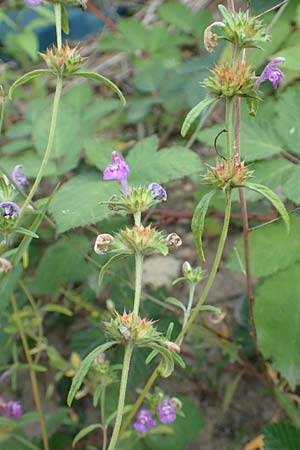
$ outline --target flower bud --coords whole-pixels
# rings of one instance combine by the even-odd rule
[[[171,401],[176,409],[182,409],[182,405],[183,406],[181,401],[176,397],[172,397],[171,400]]]
[[[177,248],[181,246],[182,244],[182,240],[176,233],[172,233],[168,235],[166,239],[166,242],[169,247],[173,247]]]
[[[152,183],[148,185],[148,189],[151,193],[154,200],[168,201],[167,200],[167,193],[166,191],[160,184],[156,183]]]
[[[180,346],[175,343],[171,341],[165,341],[164,343],[168,350],[172,353],[180,353]]]
[[[184,276],[185,275],[191,271],[192,269],[192,268],[189,262],[187,261],[185,261],[182,266],[182,271]]]
[[[110,243],[113,242],[114,238],[109,234],[105,234],[105,233],[97,236],[94,246],[94,251],[99,255],[107,253],[109,246]]]

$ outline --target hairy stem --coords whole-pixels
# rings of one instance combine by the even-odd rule
[[[138,316],[141,296],[142,284],[142,280],[143,260],[143,256],[140,254],[136,254],[135,256],[136,270],[135,291],[134,301],[133,316],[135,321]]]
[[[54,6],[55,19],[56,27],[57,46],[57,48],[59,51],[62,47],[62,35],[61,30],[62,30],[61,5],[60,3],[55,3]]]
[[[26,210],[30,203],[38,188],[41,181],[51,153],[53,146],[54,139],[56,128],[57,120],[59,105],[62,89],[63,79],[58,75],[53,105],[52,114],[50,127],[47,146],[39,171],[37,175],[34,183],[22,207],[21,214]]]
[[[232,133],[233,111],[233,98],[231,97],[227,97],[226,100],[226,131],[227,131],[226,136],[227,158],[228,172],[228,176],[229,178],[231,174],[231,170],[232,148]]]
[[[130,363],[133,350],[133,346],[129,343],[125,348],[124,358],[123,361],[123,365],[120,388],[117,412],[116,418],[112,435],[108,450],[115,450],[118,439],[120,429],[123,415],[126,392]]]
[[[106,387],[104,387],[101,394],[101,415],[102,435],[102,450],[106,450],[107,446],[107,429],[105,417],[105,405],[106,391]]]
[[[36,408],[37,412],[38,412],[42,437],[43,442],[44,450],[49,450],[49,446],[48,439],[45,422],[40,397],[37,380],[36,374],[32,367],[33,361],[30,352],[30,350],[26,335],[23,328],[22,323],[20,319],[17,304],[14,296],[12,296],[12,304],[16,323],[21,340],[26,359],[30,368],[29,369],[33,395]]]
[[[231,209],[231,191],[229,188],[226,192],[226,201],[224,222],[217,250],[211,271],[204,290],[186,324],[176,339],[176,343],[180,344],[194,322],[202,306],[206,299],[213,284],[220,262],[223,252],[228,232]],[[130,412],[126,418],[119,435],[122,435],[136,414],[144,399],[148,391],[150,390],[160,373],[160,363],[148,380],[144,388]]]
[[[194,296],[195,292],[196,284],[192,283],[190,285],[189,292],[189,296],[188,303],[184,316],[182,328],[184,329],[186,325],[188,319],[190,315],[194,300]]]

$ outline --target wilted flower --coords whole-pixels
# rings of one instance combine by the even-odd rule
[[[26,3],[29,6],[33,7],[37,7],[41,5],[41,1],[39,0],[23,0],[25,4]]]
[[[174,408],[174,404],[169,400],[167,399],[163,399],[160,403],[157,409],[157,413],[161,422],[164,423],[171,423],[175,421],[176,419],[176,413]]]
[[[12,264],[6,259],[2,257],[0,257],[0,273],[7,272],[11,270],[12,270]],[[1,376],[0,379],[1,381]]]
[[[166,242],[169,247],[173,247],[177,248],[181,246],[182,244],[182,239],[175,233],[170,233],[166,238]]]
[[[151,193],[154,200],[159,200],[166,201],[167,199],[167,193],[166,191],[160,184],[156,183],[151,183],[150,185],[149,183],[148,189]]]
[[[129,195],[129,189],[127,180],[127,176],[130,170],[122,155],[115,151],[112,154],[112,164],[107,166],[104,171],[103,176],[103,180],[107,181],[108,180],[119,180],[122,186],[125,195]]]
[[[10,201],[6,201],[8,202],[1,202],[0,205],[0,211],[2,208],[1,216],[6,218],[7,217],[11,217],[15,214],[19,215],[21,211],[20,207],[15,203]]]
[[[175,352],[176,353],[180,353],[180,349],[181,350],[179,345],[171,341],[165,341],[164,343],[168,350],[173,353]]]
[[[267,80],[271,82],[273,86],[274,89],[277,89],[279,85],[280,79],[285,78],[284,74],[276,65],[281,62],[285,62],[285,58],[283,57],[278,57],[274,59],[273,59],[265,68],[260,76],[256,82],[255,81],[254,87],[259,87],[261,83]]]
[[[157,425],[154,419],[152,418],[151,411],[147,409],[141,409],[137,414],[136,419],[133,426],[137,432],[145,433],[147,432],[152,428],[157,426]]]
[[[14,182],[20,189],[24,189],[28,182],[27,176],[23,173],[19,171],[23,166],[21,165],[16,165],[13,170],[12,174],[12,178]]]
[[[103,254],[107,252],[109,247],[109,245],[114,239],[112,235],[104,233],[97,236],[94,246],[94,251],[98,254]]]

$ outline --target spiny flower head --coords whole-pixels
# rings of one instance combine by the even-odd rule
[[[229,12],[223,5],[219,5],[219,9],[224,19],[224,28],[222,29],[225,39],[230,42],[241,48],[249,48],[256,47],[262,43],[267,41],[269,37],[266,32],[263,22],[258,19],[259,18],[249,16],[249,12]]]
[[[228,63],[216,66],[212,71],[211,69],[212,75],[202,84],[209,89],[212,94],[221,97],[231,97],[235,95],[240,96],[253,96],[253,88],[255,77],[255,75],[251,68],[246,62],[241,62],[235,69]]]
[[[265,81],[269,81],[272,83],[273,87],[275,90],[279,87],[280,79],[285,78],[285,76],[283,72],[277,67],[277,64],[281,62],[285,62],[285,58],[283,57],[278,57],[274,59],[265,67],[265,68],[260,76],[257,80],[254,85],[254,87],[259,87],[261,83]]]
[[[151,411],[147,409],[144,408],[139,410],[136,416],[133,426],[135,430],[141,433],[145,433],[149,431],[152,428],[157,426],[156,422],[152,417]]]
[[[135,317],[132,312],[128,313],[127,314],[125,310],[122,315],[116,312],[110,322],[105,322],[104,325],[107,332],[111,336],[119,341],[128,342],[133,342],[139,345],[145,345],[150,342],[157,341],[161,340],[161,335],[154,326],[154,322],[145,318]]]
[[[129,195],[129,189],[127,179],[128,174],[130,170],[125,160],[121,154],[113,150],[112,155],[112,164],[108,165],[105,169],[103,173],[103,180],[107,181],[108,180],[119,180],[122,186],[125,195]]]
[[[214,167],[208,165],[208,174],[204,177],[209,183],[214,185],[219,188],[224,188],[229,184],[233,187],[239,186],[245,181],[251,177],[252,173],[244,163],[245,162],[238,162],[235,160],[231,162],[231,171],[228,170],[228,166],[225,160],[221,162],[217,162],[216,166]]]
[[[21,170],[23,166],[19,164],[14,167],[12,174],[12,178],[14,182],[20,189],[24,189],[25,187],[28,183],[28,179],[26,175],[24,173],[20,172],[20,168]]]
[[[166,240],[162,234],[150,225],[146,227],[142,226],[136,226],[122,230],[117,234],[113,243],[114,252],[117,253],[130,254],[134,254],[138,253],[144,255],[159,253],[163,254],[165,257],[168,253],[168,246]]]
[[[164,423],[171,423],[175,421],[176,419],[176,414],[175,409],[173,404],[170,400],[165,398],[160,403],[157,409],[157,413],[161,422]]]
[[[58,74],[63,76],[71,74],[75,72],[80,68],[84,58],[82,58],[78,50],[78,46],[70,48],[67,42],[61,49],[59,49],[53,45],[52,48],[47,49],[45,54],[39,52],[39,54],[44,60],[49,68],[54,74]]]

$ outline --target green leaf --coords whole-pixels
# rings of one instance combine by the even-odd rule
[[[71,406],[73,400],[76,394],[80,388],[84,378],[95,359],[100,353],[104,352],[117,343],[115,341],[111,341],[103,344],[97,347],[87,355],[81,363],[79,368],[74,377],[72,383],[70,390],[68,394],[67,401],[68,406]]]
[[[298,185],[300,177],[300,165],[291,167],[287,175],[283,180],[282,187],[282,191],[285,196],[290,200],[299,205],[300,201],[300,190]]]
[[[13,83],[13,84],[10,88],[8,93],[8,97],[11,99],[16,88],[38,77],[46,75],[50,75],[52,74],[50,70],[48,69],[38,69],[40,70],[35,70],[25,74]]]
[[[68,35],[69,33],[69,24],[68,15],[65,7],[63,6],[65,5],[61,5],[61,13],[62,29],[64,33]]]
[[[100,175],[90,174],[86,173],[75,177],[62,186],[53,197],[53,202],[50,207],[50,211],[56,222],[59,232],[63,232],[76,227],[94,224],[110,215],[111,213],[107,206],[98,204],[102,201],[107,201],[111,196],[117,192],[119,188],[117,182],[103,182]]]
[[[179,2],[169,2],[162,5],[159,9],[159,13],[163,20],[173,25],[180,30],[184,32],[189,33],[193,30],[197,16],[193,13],[191,9],[188,8],[184,5]]]
[[[28,236],[32,237],[33,238],[39,239],[39,235],[29,229],[26,229],[22,227],[15,227],[14,230],[14,232]]]
[[[270,424],[263,427],[264,437],[265,450],[299,450],[300,434],[300,430],[291,424],[287,422],[277,422],[279,423]]]
[[[182,302],[177,299],[172,297],[168,297],[165,301],[167,301],[165,302],[173,305],[179,308],[183,311],[185,312],[186,311],[186,307],[185,306]]]
[[[278,118],[275,125],[278,131],[279,141],[283,143],[284,150],[289,150],[294,153],[300,154],[300,149],[298,143],[300,140],[300,125],[295,118],[300,116],[300,106],[298,101],[297,103],[297,99],[300,94],[300,89],[295,87],[291,87],[279,96],[279,99],[275,105],[275,112]],[[300,60],[299,58],[296,60]]]
[[[281,220],[260,228],[250,233],[251,272],[254,278],[268,276],[285,269],[300,261],[300,217],[294,214],[291,217],[291,232],[286,236],[285,225]],[[241,237],[235,245],[233,250],[230,255],[228,263],[228,267],[234,270],[241,271],[239,260],[244,261],[244,251],[243,238]],[[236,253],[240,256],[238,261]]]
[[[120,260],[125,258],[128,255],[114,255],[103,265],[100,271],[98,281],[98,286],[101,287],[105,274],[110,268],[114,263]]]
[[[199,158],[195,153],[183,147],[177,146],[173,146],[169,148],[165,148],[158,151],[158,140],[156,136],[152,136],[141,141],[132,148],[128,154],[127,161],[130,167],[131,171],[128,176],[129,184],[146,186],[154,180],[158,183],[166,183],[172,180],[178,179],[184,176],[189,176],[200,172],[201,168],[201,162]]]
[[[126,48],[130,49],[133,51],[140,49],[146,49],[147,45],[147,37],[148,33],[146,29],[140,21],[134,18],[124,19],[120,20],[118,25],[118,29],[122,34],[121,41],[126,42]]]
[[[282,376],[286,378],[292,389],[295,389],[296,385],[300,383],[300,336],[299,332],[300,326],[300,293],[299,276],[300,264],[298,263],[279,273],[267,279],[257,290],[255,306],[255,319],[258,341],[259,346],[265,359],[271,359],[273,367],[280,372]]]
[[[71,317],[73,316],[73,312],[68,309],[68,308],[58,304],[48,304],[41,309],[44,311],[49,312],[53,312],[65,315]]]
[[[260,184],[244,183],[242,186],[259,193],[269,200],[276,209],[280,214],[286,225],[288,233],[290,232],[290,219],[287,211],[283,203],[277,195],[270,189],[266,186]]]
[[[204,228],[206,214],[209,206],[210,202],[216,191],[214,190],[204,195],[198,204],[194,212],[191,226],[195,245],[198,254],[201,260],[205,261],[205,258],[202,245],[202,236]]]
[[[16,33],[14,37],[16,42],[15,42],[17,46],[21,48],[33,61],[37,60],[38,56],[37,54],[39,45],[38,40],[36,33],[27,28],[27,29],[21,32]]]
[[[187,115],[184,121],[181,129],[181,133],[182,137],[185,137],[190,128],[192,124],[204,109],[214,102],[218,101],[218,99],[214,98],[206,98],[198,103]]]
[[[81,439],[89,434],[96,429],[101,429],[101,425],[98,423],[94,424],[92,424],[85,427],[78,433],[76,435],[73,440],[72,444],[72,448],[74,448],[76,445]]]
[[[82,71],[78,71],[69,76],[75,77],[79,77],[93,80],[99,82],[112,89],[119,97],[124,106],[126,105],[126,101],[124,96],[121,91],[112,81],[105,77],[99,74],[92,72]]]
[[[218,8],[223,17],[228,24],[233,27],[234,25],[234,23],[230,13],[224,5],[220,4],[219,6],[218,4]]]
[[[112,152],[116,149],[116,144],[114,141],[97,138],[93,139],[90,138],[85,141],[84,145],[86,157],[86,163],[94,166],[100,170],[103,171],[108,164],[111,159]]]
[[[79,281],[84,279],[88,276],[89,270],[88,262],[85,262],[84,255],[90,248],[90,242],[86,237],[80,236],[72,236],[69,240],[61,239],[49,246],[39,262],[39,264],[32,282],[32,290],[37,295],[55,294],[65,283]]]

